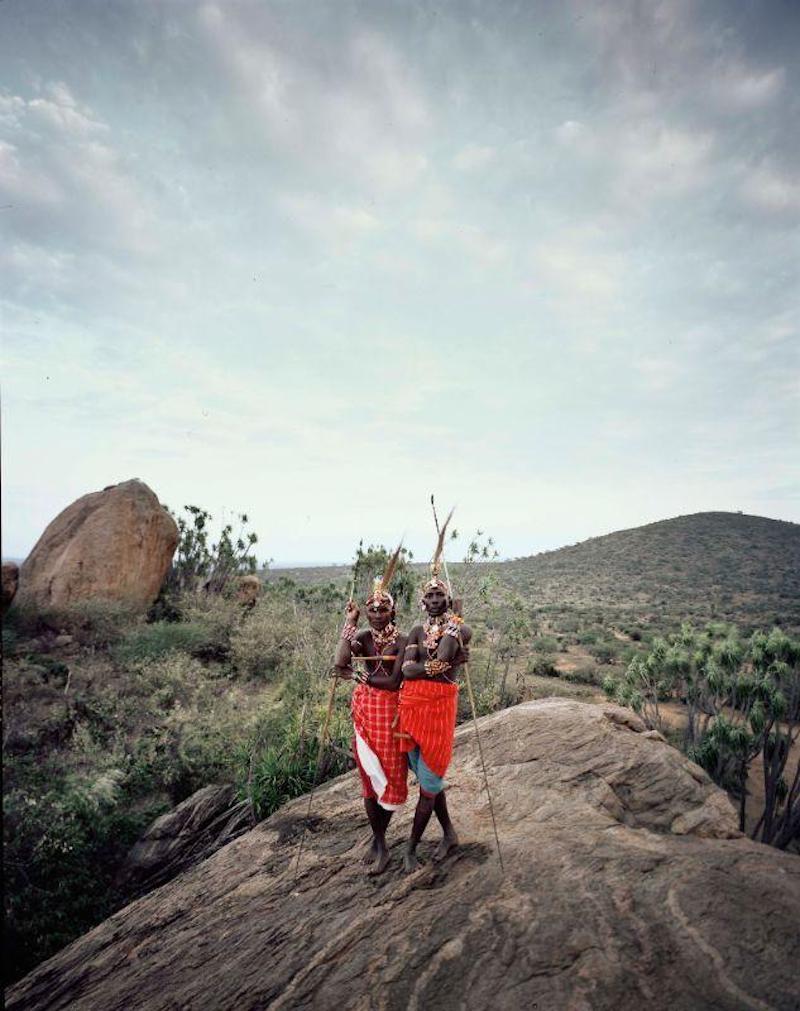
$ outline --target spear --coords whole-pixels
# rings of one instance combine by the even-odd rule
[[[300,861],[309,820],[314,793],[318,784],[334,704],[335,692],[340,675],[337,671],[333,677],[329,694],[327,710],[321,734],[312,786],[309,793],[307,809],[296,858],[294,876],[294,886],[296,886]],[[357,566],[364,539],[360,539],[354,566],[348,601],[352,602],[354,597]]]
[[[478,725],[476,707],[468,663],[465,659],[464,664],[465,676],[474,728],[485,786],[501,870],[504,874],[504,867],[491,794]],[[434,500],[435,495],[431,494],[431,502],[437,534],[441,536]],[[449,579],[446,561],[442,553],[443,564],[449,592],[452,600],[452,586]],[[460,648],[463,652],[464,648],[459,627],[458,639]]]

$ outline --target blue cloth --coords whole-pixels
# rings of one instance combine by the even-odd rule
[[[446,785],[444,779],[430,770],[421,754],[420,747],[416,746],[413,750],[408,753],[408,762],[419,783],[421,790],[430,795],[435,795],[444,790]]]

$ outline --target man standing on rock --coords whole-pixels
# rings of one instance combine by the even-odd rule
[[[428,616],[426,621],[412,629],[402,658],[396,662],[395,669],[401,668],[403,677],[399,703],[399,737],[401,748],[408,753],[408,761],[418,780],[420,791],[410,836],[404,856],[404,868],[408,873],[418,867],[416,849],[434,810],[443,831],[443,838],[434,855],[434,860],[442,860],[459,842],[447,809],[444,777],[452,756],[458,697],[457,670],[466,661],[466,648],[472,633],[455,611],[448,586],[439,576],[446,526],[445,521],[431,567],[431,579],[423,586],[422,604]]]
[[[345,621],[334,662],[336,675],[359,681],[350,699],[354,728],[353,751],[361,779],[365,808],[373,835],[371,847],[364,860],[370,867],[369,874],[381,874],[386,868],[390,858],[384,835],[392,815],[407,800],[407,759],[394,732],[396,722],[402,660],[406,639],[395,626],[395,603],[388,590],[400,553],[398,546],[382,578],[376,579],[373,591],[366,601],[366,611],[369,628],[358,631],[359,608],[352,600],[348,603]],[[352,667],[353,658],[364,657],[366,670],[354,672]]]

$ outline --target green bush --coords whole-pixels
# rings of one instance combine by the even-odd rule
[[[260,820],[267,817],[288,801],[309,791],[313,786],[346,772],[354,764],[351,754],[352,728],[346,706],[340,705],[333,717],[329,730],[329,740],[320,760],[318,733],[324,722],[324,709],[314,709],[313,719],[304,721],[301,714],[295,712],[288,717],[282,713],[273,713],[258,726],[248,747],[240,756],[240,795],[250,798],[256,818]]]
[[[559,672],[555,664],[555,659],[551,656],[539,656],[529,666],[528,670],[531,674],[542,677],[555,677],[559,676]]]
[[[243,623],[232,631],[230,649],[232,661],[237,671],[251,677],[274,677],[289,654],[296,649],[299,622],[294,619],[294,613],[288,602],[277,599],[259,602]]]
[[[171,652],[183,652],[195,657],[202,657],[213,651],[214,639],[212,632],[206,625],[199,622],[157,622],[149,625],[143,625],[131,631],[117,649],[115,654],[123,664],[135,664],[160,658]]]
[[[151,806],[132,811],[120,805],[122,773],[109,768],[89,780],[69,779],[53,768],[49,769],[46,789],[35,781],[7,792],[4,807],[4,858],[6,934],[5,981],[7,985],[110,914],[120,899],[112,883],[120,860],[148,823],[164,809]]]
[[[570,671],[561,672],[560,676],[571,683],[601,686],[603,683],[603,678],[596,667],[589,665],[585,665]]]
[[[538,653],[553,653],[559,650],[559,643],[556,638],[549,636],[541,636],[534,639],[532,645],[534,651]]]

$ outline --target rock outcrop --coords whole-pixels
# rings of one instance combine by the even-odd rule
[[[145,610],[158,594],[169,567],[179,538],[176,523],[148,486],[139,480],[131,480],[81,497],[57,516],[48,526],[21,568],[19,600],[42,608],[63,606],[79,600],[94,598],[123,602],[135,610]]]
[[[19,568],[17,564],[12,562],[2,563],[1,595],[0,612],[4,613],[10,605],[14,598],[18,589],[19,573]]]
[[[187,868],[205,859],[253,825],[248,801],[236,801],[236,789],[231,785],[209,785],[196,792],[173,809],[157,819],[131,849],[119,874],[117,884],[127,895],[143,894],[165,883]]]
[[[317,792],[296,879],[295,862],[309,800],[300,797],[193,869],[121,911],[39,967],[7,992],[8,1009],[211,1009],[532,1008],[565,1011],[797,1008],[800,860],[740,836],[732,804],[704,773],[623,709],[552,699],[523,704],[482,719],[480,727],[505,868],[498,862],[473,728],[460,728],[447,794],[463,845],[440,864],[429,863],[405,877],[398,860],[412,813],[411,803],[388,830],[394,860],[383,877],[368,878],[360,861],[367,834],[355,773],[339,778]],[[439,835],[433,823],[420,856],[430,855]]]
[[[261,590],[261,580],[256,576],[249,573],[238,578],[236,590],[236,598],[237,602],[248,607],[253,607],[256,603]]]

